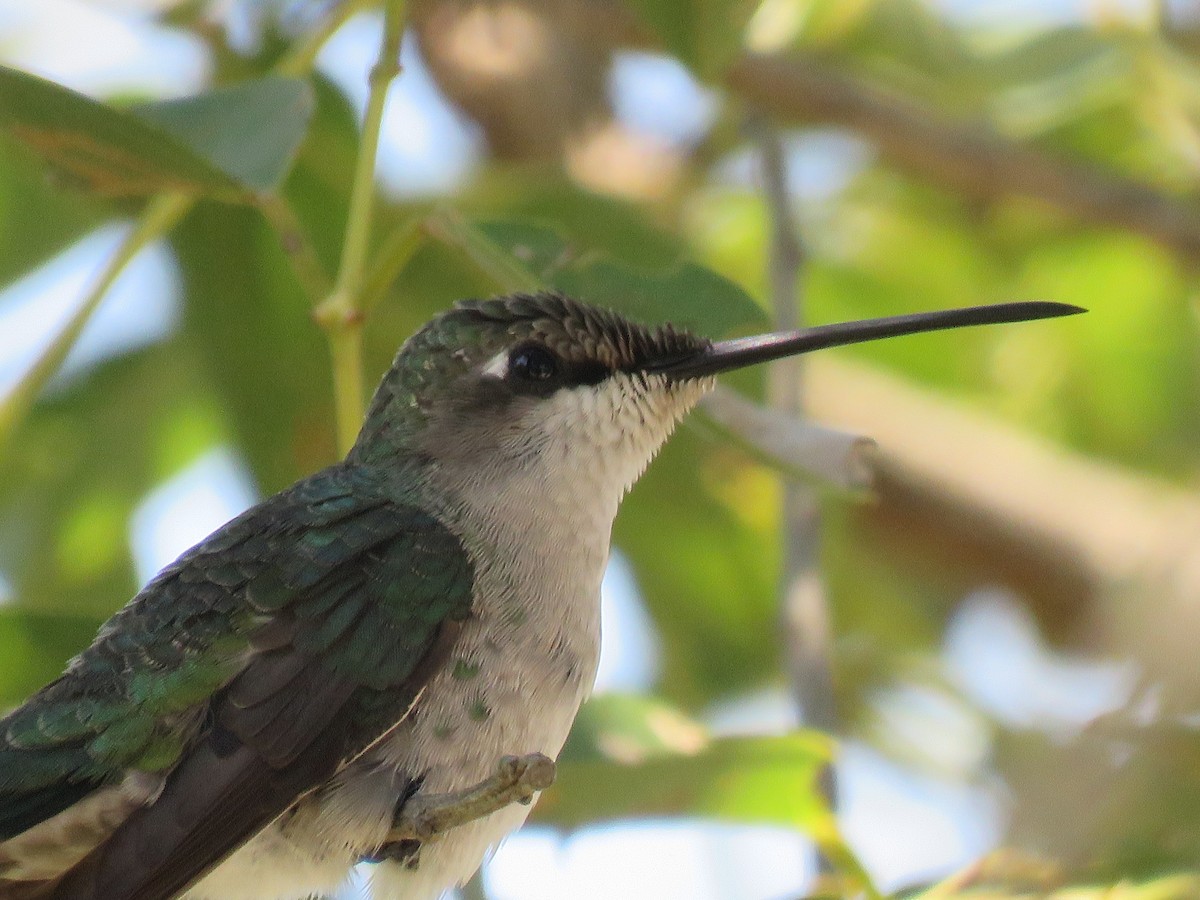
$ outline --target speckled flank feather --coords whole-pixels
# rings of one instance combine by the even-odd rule
[[[464,303],[434,320],[405,344],[377,393],[358,443],[345,462],[322,471],[238,517],[166,569],[110,622],[64,675],[0,722],[0,898],[167,898],[185,889],[192,900],[272,900],[334,890],[358,860],[375,855],[405,797],[465,789],[492,774],[501,756],[538,751],[556,756],[592,682],[599,652],[599,591],[616,507],[680,418],[711,385],[711,380],[675,380],[638,369],[647,360],[693,352],[706,342],[667,328],[653,331],[552,293]],[[412,857],[375,866],[377,897],[421,900],[470,876],[487,850],[523,820],[529,808],[516,806],[447,834]],[[563,378],[551,385],[516,384],[507,378],[509,354],[532,341],[554,352]]]

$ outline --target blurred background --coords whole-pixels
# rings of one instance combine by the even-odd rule
[[[711,336],[1012,299],[1053,299],[1090,308],[1086,317],[910,338],[823,353],[781,373],[745,373],[680,431],[623,506],[604,594],[605,644],[596,693],[564,758],[563,782],[464,893],[499,900],[629,897],[770,900],[871,890],[988,897],[1042,896],[1200,898],[1200,356],[1195,272],[1200,250],[1200,5],[1180,0],[409,0],[399,72],[382,113],[367,275],[353,325],[368,391],[410,331],[455,300],[544,283],[655,321],[675,317]],[[110,104],[96,107],[7,73],[0,86],[0,420],[0,708],[44,684],[158,568],[243,508],[338,457],[330,322],[313,317],[340,267],[363,118],[384,22],[379,3],[365,0],[0,0],[0,62]],[[369,866],[345,897],[368,891]]]

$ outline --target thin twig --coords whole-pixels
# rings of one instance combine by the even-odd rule
[[[351,192],[346,228],[337,278],[332,293],[316,308],[316,318],[327,331],[332,355],[338,442],[343,453],[351,447],[361,424],[365,399],[362,366],[362,291],[370,239],[376,189],[375,170],[378,145],[388,88],[400,71],[399,56],[404,27],[404,0],[389,0],[386,6],[379,56],[370,73],[369,91]]]
[[[274,68],[279,75],[292,76],[304,75],[312,70],[315,60],[321,49],[333,34],[354,15],[372,8],[377,4],[377,0],[341,0],[335,5],[331,14],[318,24],[316,28],[299,39],[279,61]]]
[[[826,597],[818,568],[820,547],[820,515],[818,499],[811,487],[790,478],[785,480],[782,534],[784,557],[781,578],[781,615],[786,644],[787,663],[795,700],[807,725],[830,733],[837,727],[831,666],[831,627]],[[798,327],[803,317],[799,281],[805,255],[797,231],[786,182],[786,160],[777,127],[763,118],[751,122],[761,150],[763,188],[771,223],[769,266],[771,300],[777,327],[786,331]],[[774,409],[800,419],[804,414],[801,359],[788,359],[773,364],[769,395]],[[818,785],[832,809],[836,807],[836,781],[834,769],[830,765],[822,770]],[[822,868],[829,868],[830,862],[822,857]]]
[[[409,221],[393,230],[384,241],[376,255],[371,271],[364,279],[360,301],[361,308],[366,315],[380,301],[426,238],[422,220],[418,218]]]
[[[106,264],[79,307],[9,394],[0,403],[0,447],[5,446],[47,383],[59,369],[113,283],[141,250],[158,239],[177,223],[191,206],[190,198],[177,194],[161,195],[153,200]]]
[[[719,385],[701,401],[701,409],[707,420],[729,440],[738,444],[760,461],[776,469],[789,478],[802,480],[814,487],[859,494],[869,493],[874,479],[875,442],[859,433],[830,428],[779,409],[758,405],[733,389]]]
[[[257,205],[268,223],[276,233],[278,240],[299,283],[314,305],[320,302],[331,293],[332,288],[328,274],[322,264],[310,239],[294,209],[284,196],[277,194],[260,195]]]

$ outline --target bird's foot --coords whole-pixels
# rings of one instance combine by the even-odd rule
[[[372,858],[391,858],[393,849],[407,859],[411,857],[416,846],[435,840],[449,830],[485,817],[514,803],[530,804],[536,793],[549,787],[555,779],[556,767],[553,761],[541,753],[532,753],[520,757],[508,756],[502,758],[495,774],[476,785],[461,791],[438,794],[416,794],[399,810],[386,842]]]

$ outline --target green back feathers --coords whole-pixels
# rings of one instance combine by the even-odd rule
[[[391,500],[382,476],[370,470],[344,464],[322,471],[239,516],[164,570],[103,627],[95,642],[72,662],[65,674],[0,721],[0,841],[65,808],[99,785],[119,781],[127,770],[169,772],[210,724],[215,702],[230,689],[259,700],[260,725],[304,729],[305,717],[325,714],[305,706],[303,684],[341,679],[347,684],[338,697],[361,690],[385,692],[410,677],[444,620],[469,614],[473,571],[460,541],[433,517]],[[255,684],[237,686],[253,674]]]

